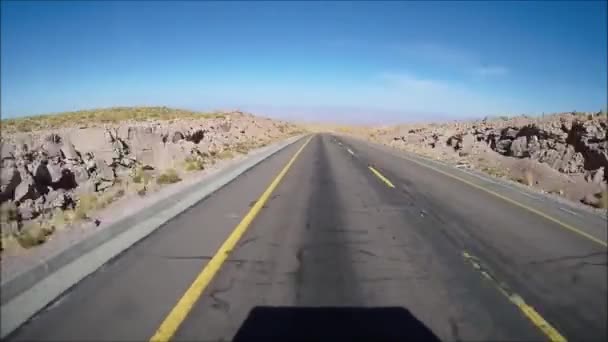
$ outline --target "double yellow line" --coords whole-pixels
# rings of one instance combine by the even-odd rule
[[[274,179],[248,212],[196,278],[194,281],[165,319],[150,340],[155,342],[168,341],[173,337],[178,329],[202,294],[228,257],[246,231],[249,226],[261,210],[284,177],[292,165],[312,138],[312,135],[297,151],[294,155],[280,172]]]

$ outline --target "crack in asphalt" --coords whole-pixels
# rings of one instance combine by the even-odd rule
[[[453,317],[449,317],[448,321],[450,325],[451,333],[454,339],[454,341],[462,341],[462,340],[459,334],[459,329],[458,325],[456,321]]]
[[[583,255],[566,256],[535,261],[528,262],[527,264],[533,265],[534,264],[544,264],[557,262],[571,260],[575,260],[591,258],[596,256],[605,255],[603,256],[608,256],[607,252],[596,252]],[[606,262],[594,263],[587,262],[583,262],[584,264],[597,265],[606,265],[607,263]]]
[[[234,278],[231,278],[228,285],[224,288],[216,288],[211,291],[209,295],[215,302],[211,306],[217,309],[226,313],[230,310],[230,304],[228,301],[221,298],[218,296],[231,290],[234,284]]]
[[[295,295],[296,303],[299,303],[301,298],[302,292],[301,294],[302,289],[303,288],[299,285],[302,284],[303,278],[303,269],[302,271],[304,247],[299,247],[297,250],[296,254],[296,258],[297,264],[295,271],[293,272],[294,276],[294,280],[296,285],[296,291]]]
[[[241,241],[238,245],[237,248],[243,247],[244,246],[251,242],[255,241],[259,239],[259,236],[254,236],[252,237],[251,237]]]
[[[212,259],[212,256],[164,256],[162,255],[158,257],[160,257],[165,259],[174,260],[208,260]]]
[[[374,257],[378,257],[378,255],[374,253],[363,249],[359,249],[358,252],[362,254]]]

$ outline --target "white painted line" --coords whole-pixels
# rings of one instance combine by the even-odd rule
[[[33,268],[28,271],[29,277],[13,278],[13,284],[27,284],[29,287],[0,305],[0,339],[4,339],[9,334],[67,290],[89,275],[96,271],[107,262],[156,230],[171,219],[207,197],[230,182],[237,177],[283,149],[303,138],[302,134],[262,148],[241,160],[229,166],[222,172],[210,174],[210,178],[204,178],[182,192],[182,197],[177,201],[172,203],[172,197],[162,198],[163,207],[154,216],[149,216],[115,235],[107,228],[90,237],[89,243],[98,245],[87,251],[80,249],[84,245],[78,244],[74,245],[71,253],[81,255],[51,271],[36,271],[40,268]],[[147,207],[129,217],[137,217],[151,208]],[[104,234],[110,236],[102,242],[101,238],[93,239]],[[125,217],[114,224],[119,225],[129,218]],[[27,279],[37,279],[32,286]],[[177,192],[171,196],[179,196]],[[1,287],[8,286],[5,282]]]
[[[523,191],[517,191],[521,194],[530,198],[537,200],[542,201],[542,198],[537,197],[529,194]]]
[[[559,209],[566,212],[576,216],[579,216],[579,214],[577,214],[577,213],[565,208],[561,207],[559,207]]]
[[[355,156],[354,152],[349,148],[347,148],[347,150],[351,155]]]

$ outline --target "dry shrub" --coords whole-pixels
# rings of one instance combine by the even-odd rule
[[[172,169],[168,169],[157,178],[157,184],[170,184],[179,182],[181,179],[177,173],[176,170]]]

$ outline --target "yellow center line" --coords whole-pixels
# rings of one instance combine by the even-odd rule
[[[217,251],[210,261],[207,264],[165,319],[150,340],[155,342],[160,341],[169,341],[174,335],[204,291],[214,277],[246,231],[251,223],[261,210],[271,195],[302,151],[314,136],[311,136],[297,151],[268,187]]]
[[[380,179],[391,188],[395,188],[395,186],[385,177],[378,171],[374,168],[372,166],[368,166],[369,169]]]
[[[404,156],[400,156],[403,158],[410,161],[433,170],[451,178],[462,182],[468,185],[495,196],[514,205],[529,211],[557,224],[562,227],[570,231],[588,239],[605,247],[608,247],[608,244],[604,241],[593,236],[581,230],[559,220],[531,207],[525,205],[491,190],[467,180],[451,174],[437,168]]]
[[[469,261],[476,270],[480,271],[485,278],[491,281],[501,294],[508,298],[510,302],[517,306],[524,315],[540,330],[547,336],[550,341],[555,342],[567,342],[566,338],[563,336],[549,323],[532,307],[526,303],[522,297],[515,293],[509,293],[504,287],[499,284],[498,280],[494,277],[480,265],[476,258],[465,251],[462,252],[464,258]]]

